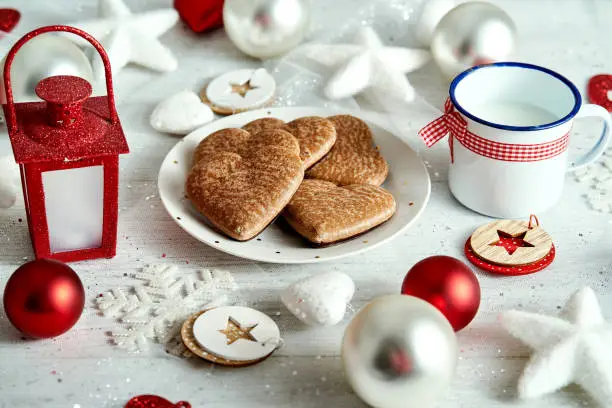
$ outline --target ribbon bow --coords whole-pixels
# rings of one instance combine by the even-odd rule
[[[529,162],[549,159],[566,151],[569,143],[569,132],[557,139],[542,143],[536,144],[505,143],[480,136],[471,132],[467,128],[467,122],[455,109],[451,100],[447,99],[445,106],[445,113],[440,117],[422,128],[418,133],[429,148],[448,134],[451,160],[454,164],[453,142],[456,138],[463,147],[480,156],[491,158],[497,160],[515,162]]]
[[[445,136],[449,135],[448,141],[450,150],[451,162],[454,162],[453,139],[456,138],[461,141],[465,138],[467,130],[467,124],[463,117],[456,111],[450,98],[445,101],[445,111],[443,115],[419,130],[418,134],[428,147],[432,146]]]

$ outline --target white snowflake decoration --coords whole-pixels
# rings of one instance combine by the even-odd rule
[[[227,294],[237,289],[234,279],[228,271],[203,269],[195,272],[183,272],[176,265],[158,264],[147,266],[134,277],[144,282],[128,289],[114,289],[95,299],[99,310],[106,316],[115,318],[122,324],[121,328],[111,333],[114,341],[118,346],[133,351],[141,351],[146,349],[150,341],[166,344],[170,353],[177,355],[189,355],[182,346],[182,342],[176,340],[183,322],[191,314],[199,310],[221,304],[227,300]]]
[[[608,150],[601,159],[595,163],[574,172],[575,177],[578,182],[590,185],[590,191],[585,194],[585,199],[594,210],[601,212],[612,213],[612,150]]]

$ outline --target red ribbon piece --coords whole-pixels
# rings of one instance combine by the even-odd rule
[[[549,142],[538,144],[513,144],[497,142],[477,135],[467,130],[467,122],[455,109],[451,100],[447,99],[445,106],[445,113],[440,117],[419,130],[418,134],[428,147],[432,146],[448,134],[451,160],[454,164],[454,157],[453,140],[457,139],[465,148],[479,155],[502,161],[521,162],[528,162],[544,160],[559,155],[567,149],[569,142],[569,134]]]
[[[431,147],[448,134],[449,138],[448,142],[449,144],[451,160],[454,164],[453,138],[456,137],[460,139],[464,138],[467,131],[467,124],[461,115],[455,111],[454,107],[450,99],[447,99],[445,106],[445,112],[442,116],[430,123],[419,131],[419,135],[428,147]]]

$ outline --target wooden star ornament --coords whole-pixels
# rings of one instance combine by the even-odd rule
[[[502,314],[500,318],[503,326],[510,334],[524,343],[532,349],[533,353],[518,382],[518,393],[521,398],[536,398],[556,391],[572,383],[579,385],[604,407],[612,407],[612,326],[604,320],[595,293],[591,288],[585,287],[574,294],[565,305],[560,315],[556,317],[514,310]]]
[[[553,244],[552,239],[539,224],[520,220],[497,220],[482,226],[473,233],[470,239],[471,248],[478,257],[494,264],[512,266],[532,264],[544,258],[551,251]]]
[[[281,342],[280,332],[275,322],[268,316],[254,309],[240,306],[221,306],[205,311],[198,312],[185,321],[181,330],[181,337],[186,347],[194,354],[210,362],[223,365],[237,367],[254,364],[264,360],[276,350]]]

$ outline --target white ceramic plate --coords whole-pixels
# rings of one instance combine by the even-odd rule
[[[245,242],[240,242],[229,238],[213,229],[205,218],[194,209],[189,200],[185,198],[184,185],[192,160],[193,151],[200,141],[216,130],[231,127],[240,127],[253,120],[268,116],[275,117],[287,121],[304,116],[329,116],[340,113],[321,108],[297,108],[274,108],[257,110],[229,116],[202,127],[188,135],[174,146],[163,161],[159,174],[158,183],[160,197],[167,211],[179,226],[199,241],[219,250],[240,257],[264,262],[281,263],[311,263],[337,259],[372,249],[388,241],[400,233],[416,220],[427,204],[431,188],[428,172],[418,156],[407,144],[381,126],[362,117],[372,129],[375,141],[389,165],[389,176],[383,186],[392,193],[397,203],[397,212],[391,219],[382,225],[358,237],[325,247],[314,247],[288,227],[274,223],[255,238]],[[356,117],[359,113],[351,112]]]

